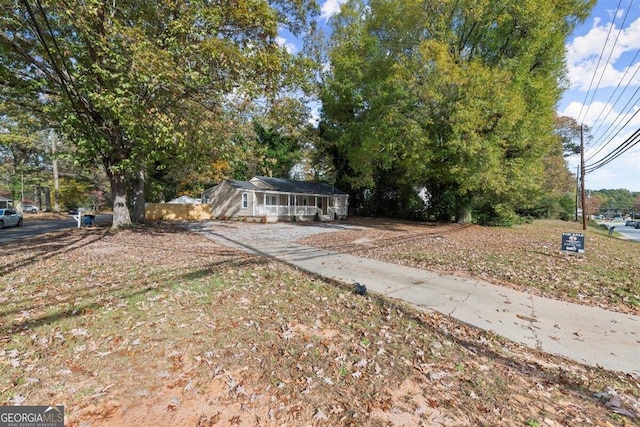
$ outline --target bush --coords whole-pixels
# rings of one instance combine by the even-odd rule
[[[486,205],[474,211],[474,217],[477,223],[482,225],[507,227],[522,223],[524,222],[523,218],[518,215],[512,207],[504,204],[497,204],[495,205]]]

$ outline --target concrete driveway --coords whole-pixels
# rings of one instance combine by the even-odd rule
[[[508,339],[548,353],[563,356],[581,363],[640,376],[640,317],[541,297],[494,285],[480,280],[446,276],[423,270],[290,243],[306,234],[340,230],[341,225],[298,225],[294,223],[252,224],[226,222],[188,223],[188,228],[224,245],[262,256],[271,257],[311,273],[348,284],[361,283],[370,291],[409,303],[419,309],[436,311],[485,330],[491,330]]]

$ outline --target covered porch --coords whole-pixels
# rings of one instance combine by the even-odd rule
[[[291,220],[296,219],[307,220],[311,219],[332,220],[338,218],[343,218],[347,216],[348,210],[346,196],[287,193],[266,191],[264,192],[255,192],[255,198],[254,211],[256,216],[260,216],[275,217],[279,220]]]

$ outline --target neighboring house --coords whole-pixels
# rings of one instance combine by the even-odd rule
[[[287,179],[257,176],[248,181],[225,181],[216,186],[204,191],[202,195],[202,201],[211,205],[212,217],[217,218],[233,218],[237,217],[258,218],[265,218],[271,221],[280,220],[303,220],[314,219],[329,220],[346,218],[348,210],[348,194],[339,190],[328,184],[313,182],[296,181]]]
[[[200,204],[200,200],[198,200],[186,195],[184,195],[177,198],[173,199],[166,203],[173,204],[191,204],[196,205]]]

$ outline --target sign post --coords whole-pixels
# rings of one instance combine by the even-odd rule
[[[77,228],[80,228],[81,226],[82,219],[82,215],[79,211],[78,214],[74,215],[70,215],[77,221]]]

